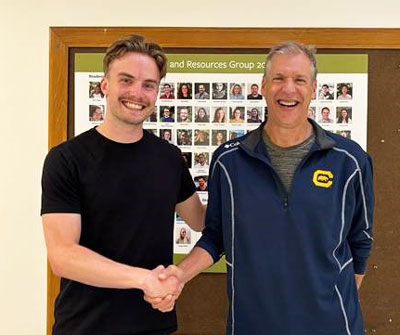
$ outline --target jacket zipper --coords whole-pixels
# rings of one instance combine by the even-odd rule
[[[267,161],[267,162],[261,159],[273,172],[274,178],[277,182],[279,191],[283,199],[283,202],[282,202],[284,210],[287,210],[289,206],[289,200],[291,192],[288,192],[283,184],[283,183],[281,179],[275,169],[270,162]],[[310,156],[316,151],[319,151],[314,148],[315,143],[314,143],[309,152],[305,155],[296,168],[293,174],[292,179],[292,188],[293,186],[293,181],[296,174],[299,169]]]

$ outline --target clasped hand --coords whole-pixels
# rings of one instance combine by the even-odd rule
[[[184,286],[183,279],[183,271],[174,265],[171,265],[166,268],[161,265],[156,268],[145,278],[143,292],[144,290],[144,300],[151,304],[154,309],[158,309],[162,312],[168,312],[174,309],[175,302],[179,296]]]

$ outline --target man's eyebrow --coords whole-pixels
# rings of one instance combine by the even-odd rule
[[[158,85],[159,82],[157,80],[151,79],[146,79],[145,82],[148,83],[153,83],[157,85]]]
[[[122,77],[126,77],[131,79],[135,79],[136,78],[132,75],[128,73],[124,72],[121,72],[117,74],[119,75],[117,76]],[[158,80],[152,79],[145,79],[144,81],[147,83],[153,83],[158,85]]]
[[[118,73],[118,76],[123,77],[134,78],[134,76],[128,73],[122,72]]]

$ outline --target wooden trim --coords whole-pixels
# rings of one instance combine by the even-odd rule
[[[63,39],[59,37],[54,29],[50,29],[50,33],[49,84],[49,104],[48,127],[48,147],[50,148],[67,139],[67,130],[68,82],[68,49],[67,45]],[[47,334],[50,335],[54,321],[54,302],[59,290],[59,278],[53,274],[48,263],[47,268]]]
[[[308,44],[314,44],[317,48],[352,49],[400,49],[400,29],[396,28],[392,29],[330,28],[212,28],[142,27],[123,27],[109,28],[105,27],[89,28],[51,28],[68,47],[106,47],[115,40],[131,33],[143,34],[149,39],[157,41],[165,47],[208,48],[269,48],[282,40],[296,40]]]
[[[68,96],[68,50],[69,46],[64,39],[58,36],[55,30],[50,29],[50,56],[49,61],[50,65],[49,74],[49,143],[49,148],[67,139],[67,118]]]
[[[60,281],[60,279],[53,274],[50,267],[49,262],[47,265],[47,320],[46,324],[47,328],[47,335],[51,335],[52,325],[53,327],[54,321],[54,303],[59,291]]]
[[[310,28],[210,28],[146,27],[51,27],[50,32],[50,59],[49,82],[49,148],[67,139],[68,91],[68,61],[69,49],[73,47],[107,47],[115,40],[132,33],[142,34],[148,39],[156,41],[166,48],[182,48],[241,49],[266,49],[283,40],[295,40],[314,45],[318,48],[331,49],[400,49],[400,29],[394,29]],[[53,315],[54,301],[59,289],[59,279],[54,276],[48,266],[47,334],[51,335],[51,330],[54,319]]]

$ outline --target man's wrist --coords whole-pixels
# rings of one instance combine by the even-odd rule
[[[144,291],[149,288],[149,282],[150,276],[152,276],[153,275],[151,270],[149,270],[141,268],[134,268],[133,279],[133,287]]]

